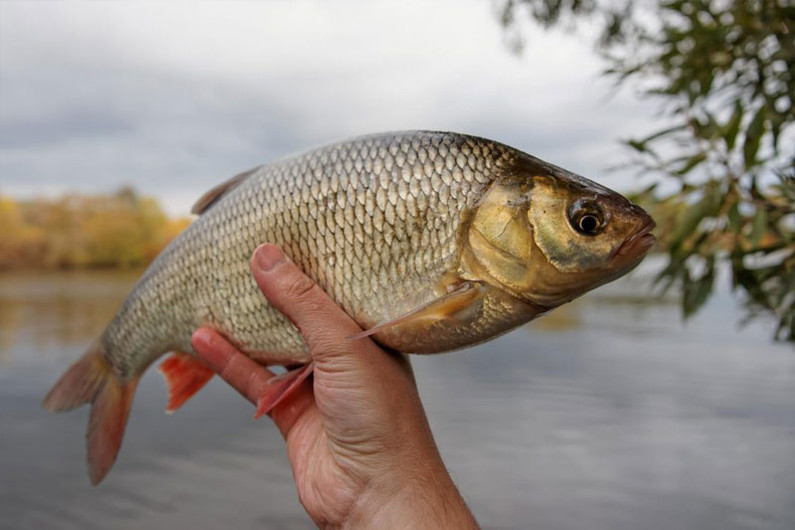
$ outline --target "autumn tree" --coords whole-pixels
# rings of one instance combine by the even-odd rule
[[[22,264],[26,261],[28,248],[27,243],[37,239],[39,234],[24,222],[22,212],[18,204],[11,199],[0,196],[0,226],[3,230],[3,236],[0,242],[0,267]]]
[[[140,197],[131,188],[123,188],[114,194],[106,195],[69,194],[53,199],[38,199],[20,202],[0,196],[0,224],[3,228],[3,237],[0,241],[0,268],[34,267],[42,268],[129,267],[141,266],[150,262],[172,238],[188,225],[188,219],[169,219],[162,210],[156,200],[150,197]]]

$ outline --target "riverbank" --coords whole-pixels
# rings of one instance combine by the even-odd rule
[[[140,196],[131,188],[124,188],[113,194],[95,195],[69,194],[55,199],[39,198],[27,201],[19,201],[0,195],[0,225],[3,235],[0,239],[0,270],[126,269],[145,266],[175,237],[190,224],[191,218],[169,218],[154,198]]]

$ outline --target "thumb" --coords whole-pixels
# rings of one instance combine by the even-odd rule
[[[253,255],[251,262],[252,271],[256,282],[271,305],[285,315],[297,327],[308,347],[318,370],[335,371],[352,368],[351,364],[356,362],[355,356],[363,354],[368,355],[381,352],[370,339],[364,339],[353,342],[346,338],[362,330],[312,279],[305,275],[276,245],[265,244],[257,248]]]

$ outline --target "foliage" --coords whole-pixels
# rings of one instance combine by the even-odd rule
[[[17,202],[7,197],[0,196],[0,223],[4,235],[0,242],[0,269],[25,267],[44,268],[123,267],[141,266],[152,260],[168,242],[187,226],[188,219],[169,220],[154,199],[139,196],[128,187],[112,195],[85,195],[71,194],[55,199],[38,199],[27,202]]]
[[[720,263],[729,263],[734,288],[745,293],[749,316],[772,312],[779,320],[776,337],[795,341],[795,134],[793,104],[795,97],[795,5],[789,0],[659,0],[655,2],[580,0],[503,0],[497,4],[514,48],[521,49],[520,14],[523,10],[544,26],[586,24],[599,30],[596,46],[609,65],[606,71],[620,85],[630,80],[643,87],[644,93],[660,102],[669,125],[643,138],[624,141],[637,168],[644,174],[658,175],[657,183],[639,196],[644,204],[665,215],[663,241],[670,260],[658,279],[666,288],[677,287],[682,294],[683,312],[686,317],[700,309],[710,296]]]

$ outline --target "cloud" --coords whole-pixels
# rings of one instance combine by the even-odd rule
[[[617,155],[614,139],[648,128],[642,106],[625,95],[608,100],[609,86],[597,78],[601,65],[582,40],[555,33],[535,33],[524,56],[516,58],[503,45],[501,31],[486,2],[448,0],[430,3],[411,0],[399,3],[384,2],[134,3],[3,3],[0,28],[0,189],[25,194],[49,190],[109,190],[127,183],[162,198],[171,212],[187,211],[190,201],[216,182],[239,171],[298,150],[355,135],[383,130],[423,128],[468,132],[497,139],[587,175],[601,174]],[[627,183],[612,176],[607,184]]]

